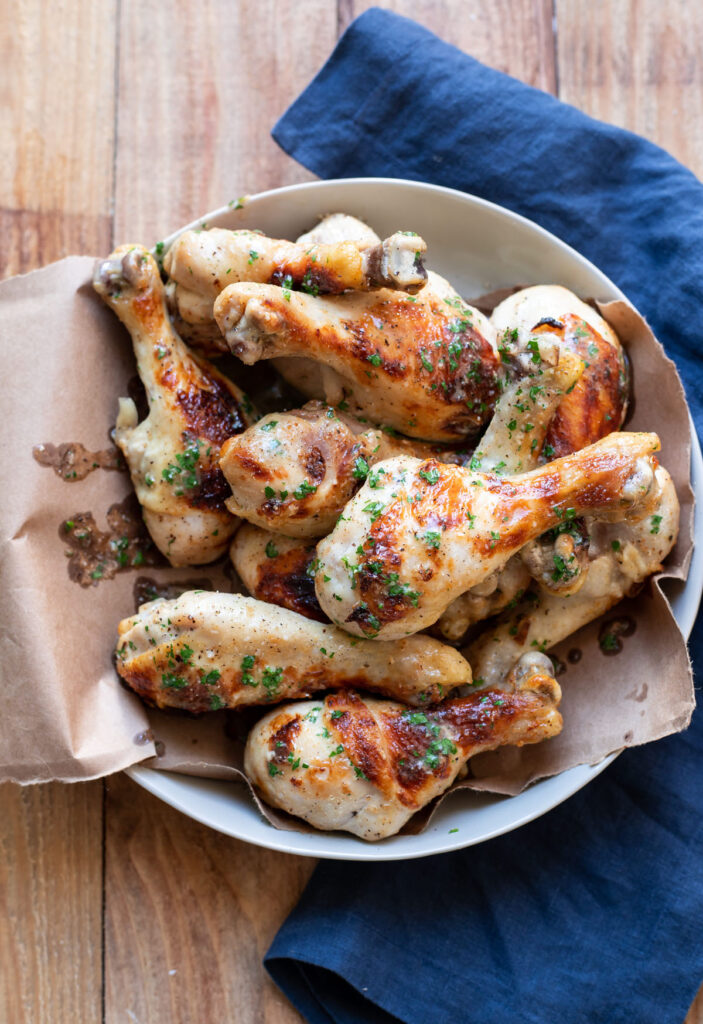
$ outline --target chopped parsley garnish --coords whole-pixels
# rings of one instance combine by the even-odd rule
[[[258,685],[256,681],[249,671],[254,666],[256,659],[254,655],[245,655],[242,659],[240,667],[242,675],[241,678],[242,685],[254,687]]]
[[[394,572],[388,574],[387,591],[388,595],[392,597],[400,596],[407,599],[413,607],[417,607],[419,598],[421,596],[420,592],[413,590],[409,584],[399,582],[399,574]]]
[[[372,523],[375,523],[377,519],[381,516],[384,510],[385,506],[382,502],[376,501],[371,501],[364,504],[362,511],[369,515]]]
[[[554,568],[551,574],[552,580],[556,582],[563,581],[568,581],[577,575],[577,570],[572,568],[562,556],[558,554],[554,554],[553,559]],[[570,560],[574,559],[572,555]]]
[[[175,463],[169,463],[162,471],[162,478],[171,483],[178,483],[179,489],[175,492],[178,496],[185,490],[192,489],[198,486],[199,481],[195,468],[199,458],[200,442],[196,441],[187,446],[184,451],[175,454]]]
[[[317,485],[310,484],[306,479],[294,490],[293,495],[296,500],[302,500],[307,495],[315,493],[317,490]]]
[[[173,673],[163,673],[161,677],[162,683],[162,687],[167,688],[181,689],[187,686],[187,680]]]
[[[599,645],[602,651],[618,651],[620,648],[620,643],[614,632],[605,632],[599,639]]]
[[[313,282],[310,270],[307,270],[303,278],[301,284],[301,289],[305,292],[316,297],[318,295],[320,290],[318,286]]]
[[[538,364],[541,362],[541,358],[538,341],[532,338],[527,344],[527,348],[531,353],[531,359],[534,364]]]
[[[272,668],[268,666],[264,668],[262,676],[262,683],[267,692],[270,697],[275,695],[282,680],[283,667]]]
[[[277,425],[278,421],[277,420],[273,420],[261,425],[260,424],[260,429],[265,432],[269,432],[274,429]]]
[[[439,766],[441,756],[449,756],[457,753],[457,747],[449,738],[445,738],[434,740],[430,743],[425,753],[424,760],[424,765],[433,770]]]
[[[320,559],[315,556],[311,561],[306,570],[306,575],[311,578],[315,576],[318,571],[322,566],[322,563]]]
[[[383,365],[383,360],[381,356],[377,353],[373,353],[367,357],[368,361],[373,365],[377,367]]]
[[[441,542],[441,532],[434,530],[428,530],[422,538],[427,545],[429,547],[436,550],[440,548]]]
[[[218,669],[213,669],[201,676],[201,682],[206,685],[210,686],[215,684],[220,678],[220,673]]]
[[[439,470],[434,467],[428,470],[420,470],[418,475],[429,484],[432,485],[436,484],[440,478]]]
[[[352,471],[352,475],[355,479],[362,480],[366,478],[369,472],[369,465],[366,459],[362,455],[355,460],[355,461]]]
[[[277,557],[279,553],[273,541],[268,541],[265,547],[265,553],[268,558],[273,558]]]
[[[650,533],[655,535],[659,533],[660,529],[660,525],[662,521],[662,515],[653,515],[650,520],[651,526]]]

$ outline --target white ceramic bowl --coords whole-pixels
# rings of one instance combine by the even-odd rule
[[[367,178],[314,182],[277,189],[248,198],[242,209],[222,208],[190,226],[255,227],[274,237],[294,238],[313,225],[321,214],[342,211],[365,219],[383,238],[399,228],[415,229],[427,242],[431,267],[450,280],[462,296],[471,297],[517,283],[560,283],[582,296],[594,296],[602,300],[625,298],[607,277],[569,246],[533,223],[505,209],[475,197],[446,188],[403,180]],[[151,792],[189,816],[228,835],[280,851],[326,858],[373,861],[414,858],[468,847],[514,829],[542,815],[591,781],[615,758],[615,753],[595,766],[579,766],[539,782],[512,798],[458,791],[439,808],[426,832],[412,836],[395,836],[372,845],[342,833],[301,833],[276,830],[260,815],[244,786],[168,773],[137,766],[128,770],[132,778]],[[687,584],[667,587],[681,632],[688,637],[694,623],[703,586],[703,553],[695,550]],[[692,424],[692,480],[695,493],[703,484],[701,450]],[[701,512],[697,512],[695,536],[698,532]]]

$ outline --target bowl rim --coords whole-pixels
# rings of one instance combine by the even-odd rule
[[[250,834],[246,828],[232,828],[192,804],[194,791],[218,794],[233,782],[201,778],[134,765],[124,770],[138,785],[189,817],[222,833],[260,847],[297,855],[336,860],[379,861],[407,860],[465,849],[515,830],[545,814],[572,796],[603,772],[622,751],[617,750],[593,765],[577,765],[558,774],[535,782],[514,797],[485,794],[499,801],[518,801],[526,794],[539,793],[543,798],[513,819],[468,839],[446,833],[427,849],[399,848],[395,845],[416,837],[395,835],[374,844],[340,832],[300,832],[277,829],[259,815],[259,820],[265,827],[260,834]],[[254,202],[312,191],[322,192],[344,186],[387,186],[455,197],[471,206],[479,206],[508,222],[520,224],[539,235],[585,269],[600,277],[614,299],[630,302],[623,292],[593,263],[559,237],[523,215],[478,196],[448,187],[410,179],[371,176],[316,180],[282,186],[244,197],[243,209]],[[703,593],[703,555],[694,544],[687,580],[679,584],[681,594],[686,590],[688,600],[684,609],[671,609],[685,640],[690,637]],[[691,480],[694,496],[703,491],[703,457],[694,424],[689,414],[691,434]],[[164,238],[162,243],[167,247],[185,230],[197,228],[206,223],[230,217],[236,209],[231,203],[194,220]],[[694,506],[694,538],[700,514],[697,501]],[[431,825],[417,838],[431,834]]]

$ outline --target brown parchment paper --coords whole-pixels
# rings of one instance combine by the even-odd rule
[[[224,590],[241,589],[223,564],[185,569],[138,567],[84,589],[69,579],[61,523],[80,512],[92,512],[101,527],[109,507],[131,493],[128,474],[97,469],[85,479],[68,483],[32,458],[32,447],[42,443],[80,442],[93,451],[107,447],[119,397],[136,371],[128,335],[90,287],[93,257],[71,257],[44,269],[0,283],[0,328],[6,371],[2,441],[0,524],[3,549],[0,595],[0,670],[4,697],[0,731],[0,778],[26,783],[53,780],[74,781],[105,775],[136,763],[194,775],[241,781],[243,741],[257,711],[217,712],[199,719],[148,709],[119,683],[112,661],[117,621],[134,611],[136,578]],[[529,782],[581,763],[595,763],[615,750],[653,740],[687,726],[695,703],[687,650],[657,578],[627,607],[638,626],[617,657],[604,657],[597,644],[598,622],[577,633],[554,651],[568,667],[561,679],[565,725],[561,736],[534,747],[508,748],[472,759],[469,778],[455,785],[507,794],[517,793]],[[623,340],[632,364],[636,401],[626,429],[658,431],[662,441],[661,459],[673,476],[681,504],[681,534],[661,576],[684,580],[692,552],[693,496],[689,483],[690,429],[684,394],[675,369],[641,317],[625,302],[600,306]],[[302,823],[266,808],[261,809],[275,826],[308,831]],[[408,829],[416,832],[426,824],[432,809],[418,814]],[[565,653],[576,647],[584,654],[577,665],[568,664]]]

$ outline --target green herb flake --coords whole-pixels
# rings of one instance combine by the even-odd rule
[[[441,545],[441,532],[434,530],[428,530],[422,538],[428,547],[435,550],[439,549]]]
[[[620,643],[616,635],[612,632],[605,632],[599,639],[599,645],[602,651],[612,652],[620,650]]]
[[[365,479],[369,472],[369,465],[367,461],[363,456],[359,456],[355,461],[352,472],[353,479],[361,480]]]
[[[293,497],[297,500],[301,500],[310,494],[314,494],[317,490],[317,485],[310,484],[306,479],[293,491]]]
[[[187,680],[180,676],[174,673],[163,673],[161,677],[162,683],[162,687],[165,688],[181,689],[187,686]]]
[[[418,475],[430,485],[434,485],[440,480],[440,474],[437,468],[432,467],[428,470],[420,470]]]

